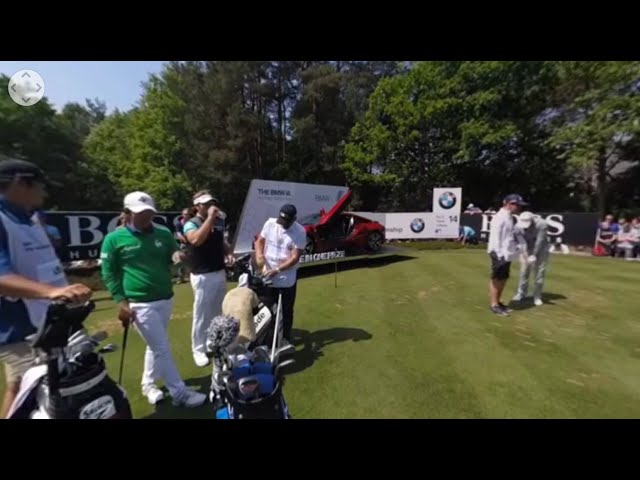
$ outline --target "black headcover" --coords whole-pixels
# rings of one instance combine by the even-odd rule
[[[48,351],[57,348],[63,348],[67,345],[69,337],[83,328],[83,323],[89,315],[95,308],[95,303],[91,301],[78,306],[71,306],[65,302],[52,302],[49,307],[45,320],[38,331],[31,340],[32,347]]]

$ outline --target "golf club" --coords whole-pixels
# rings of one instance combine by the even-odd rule
[[[292,354],[296,353],[295,347],[292,345],[287,345],[278,349],[275,353],[273,361],[274,365],[279,363],[279,359],[281,355]]]
[[[98,352],[99,354],[110,353],[117,351],[118,347],[116,344],[107,344],[107,345],[99,349]]]
[[[296,361],[292,359],[289,359],[280,364],[276,366],[274,373],[275,376],[278,377],[280,376],[280,372],[287,366],[292,364]]]
[[[264,345],[263,345],[256,347],[256,348],[253,353],[253,355],[255,358],[254,363],[256,363],[256,361],[269,362],[270,362],[270,358],[269,354],[268,347]]]
[[[282,311],[282,294],[279,294],[277,307],[276,314],[276,323],[274,329],[273,341],[272,345],[271,354],[271,362],[273,363],[275,353],[279,334],[278,334],[280,326]]]
[[[239,380],[238,385],[238,389],[240,394],[243,399],[249,399],[259,396],[260,386],[258,379],[254,376],[249,377],[245,377]]]
[[[121,359],[120,364],[118,382],[119,385],[122,385],[122,379],[124,363],[125,354],[126,348],[129,329],[129,324],[128,322],[124,329]]]

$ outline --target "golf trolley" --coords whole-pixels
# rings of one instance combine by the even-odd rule
[[[215,406],[217,419],[291,419],[282,391],[285,367],[294,363],[294,360],[285,358],[295,352],[295,347],[291,345],[282,346],[282,299],[280,294],[277,303],[270,305],[272,297],[266,292],[271,282],[258,275],[254,275],[249,254],[241,257],[236,261],[241,270],[238,286],[245,286],[253,290],[261,301],[258,307],[254,310],[255,338],[247,345],[236,344],[230,345],[216,343],[215,339],[207,344],[209,355],[213,360],[212,384],[210,400]]]
[[[96,306],[93,302],[71,307],[66,301],[55,301],[50,304],[46,318],[38,332],[27,339],[36,353],[36,364],[24,374],[18,395],[11,408],[7,418],[14,419],[98,419],[133,418],[125,391],[108,376],[102,354],[116,351],[116,345],[110,344],[98,349],[99,344],[107,338],[106,331],[90,336],[84,328],[83,323]]]

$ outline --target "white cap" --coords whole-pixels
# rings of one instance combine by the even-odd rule
[[[467,207],[467,209],[474,208],[474,204],[472,203],[470,203]]]
[[[528,228],[532,223],[534,219],[534,216],[532,212],[526,211],[520,214],[518,222],[521,227],[524,228]]]
[[[193,203],[194,205],[205,204],[211,201],[215,201],[215,198],[209,194],[204,194],[194,199]]]
[[[151,196],[143,192],[138,191],[127,194],[125,197],[124,200],[124,208],[129,210],[134,213],[140,213],[146,210],[150,210],[154,212],[157,212],[154,201]]]

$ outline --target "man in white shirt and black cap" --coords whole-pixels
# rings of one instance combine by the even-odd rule
[[[523,206],[528,205],[519,194],[510,194],[504,198],[503,205],[499,212],[494,215],[491,221],[488,245],[488,252],[491,258],[490,309],[494,314],[506,317],[509,313],[509,309],[500,301],[503,291],[510,274],[511,262],[518,256],[518,242],[516,238],[513,214],[517,214]]]
[[[198,367],[209,365],[209,359],[206,354],[206,346],[207,330],[214,317],[222,314],[222,304],[226,291],[226,282],[225,263],[233,263],[232,247],[226,243],[224,236],[226,214],[220,209],[218,200],[206,190],[202,190],[193,195],[193,202],[197,215],[185,223],[182,233],[188,242],[187,249],[189,266],[191,271],[190,277],[194,295],[192,333],[192,350],[194,361]]]
[[[532,270],[534,275],[534,305],[539,306],[543,305],[542,296],[542,292],[545,273],[549,257],[549,242],[547,233],[548,225],[546,221],[541,218],[537,217],[531,212],[525,211],[520,215],[519,220],[516,226],[516,235],[522,235],[524,242],[523,246],[527,249],[523,253],[521,262],[520,279],[517,292],[513,300],[517,302],[524,300],[527,296],[529,277]]]
[[[272,279],[273,288],[269,290],[275,302],[282,293],[282,306],[283,338],[291,344],[291,333],[293,322],[294,306],[296,295],[298,263],[306,245],[306,232],[304,227],[296,221],[298,211],[294,205],[288,204],[281,207],[278,217],[268,219],[264,225],[255,245],[256,261],[258,268],[264,269],[266,276]]]

